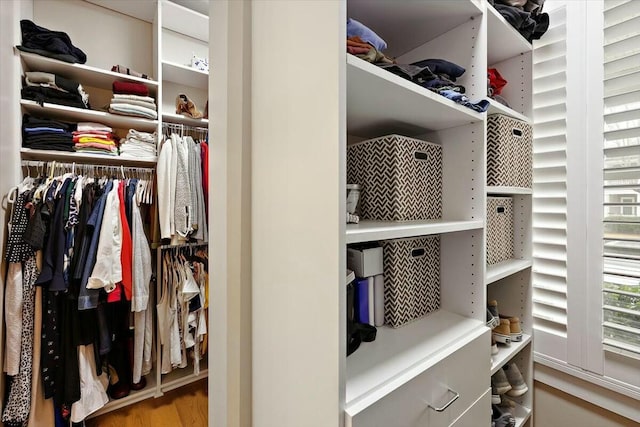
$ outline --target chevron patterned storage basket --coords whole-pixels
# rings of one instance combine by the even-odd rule
[[[530,124],[501,114],[497,114],[488,116],[487,125],[487,186],[500,186],[532,188],[532,129]]]
[[[514,258],[514,225],[513,202],[512,197],[487,197],[487,264],[492,265],[502,261]]]
[[[389,240],[382,242],[384,263],[384,313],[385,323],[396,328],[421,317],[430,312],[437,310],[440,306],[440,236],[429,236],[416,238]]]
[[[379,220],[408,220],[437,219],[442,217],[442,149],[440,145],[398,135],[390,135],[347,146],[347,182],[362,185],[360,197],[360,210],[362,219]]]

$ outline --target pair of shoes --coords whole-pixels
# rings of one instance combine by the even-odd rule
[[[502,410],[496,405],[492,405],[493,414],[492,415],[492,426],[499,427],[515,427],[516,420],[511,413]]]
[[[186,94],[179,94],[176,99],[176,114],[180,114],[197,119],[203,118],[203,115],[197,108],[193,102],[188,98]]]
[[[512,342],[518,342],[522,341],[522,332],[519,318],[518,317],[499,314],[497,305],[497,301],[494,300],[489,302],[488,307],[488,312],[495,318],[499,319],[499,324],[492,328],[492,337],[498,342],[504,344],[509,344]]]
[[[502,402],[501,395],[505,394],[511,397],[517,397],[524,394],[529,390],[520,371],[515,363],[507,363],[504,367],[499,369],[491,378],[492,398],[492,404],[501,404]]]

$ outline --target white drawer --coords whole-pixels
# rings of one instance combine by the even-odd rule
[[[466,410],[463,415],[454,422],[451,427],[467,427],[490,426],[491,424],[492,409],[491,404],[491,391],[489,388],[473,405],[473,406]]]
[[[372,405],[352,416],[346,415],[347,427],[447,427],[464,413],[490,386],[490,346],[489,329],[486,332],[391,393],[387,395]],[[458,398],[445,409],[437,412],[434,408],[441,408],[454,398],[457,393]]]

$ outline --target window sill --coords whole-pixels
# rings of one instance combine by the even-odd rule
[[[534,380],[545,384],[593,404],[640,423],[640,413],[638,409],[640,398],[640,391],[635,387],[626,385],[618,381],[582,370],[559,360],[547,357],[535,352]]]

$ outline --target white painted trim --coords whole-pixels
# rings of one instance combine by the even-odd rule
[[[547,358],[535,352],[535,360],[534,379],[571,395],[640,423],[640,411],[638,403],[640,396],[640,390],[631,390],[614,382],[616,380],[605,380],[601,377],[568,365],[564,362]]]

